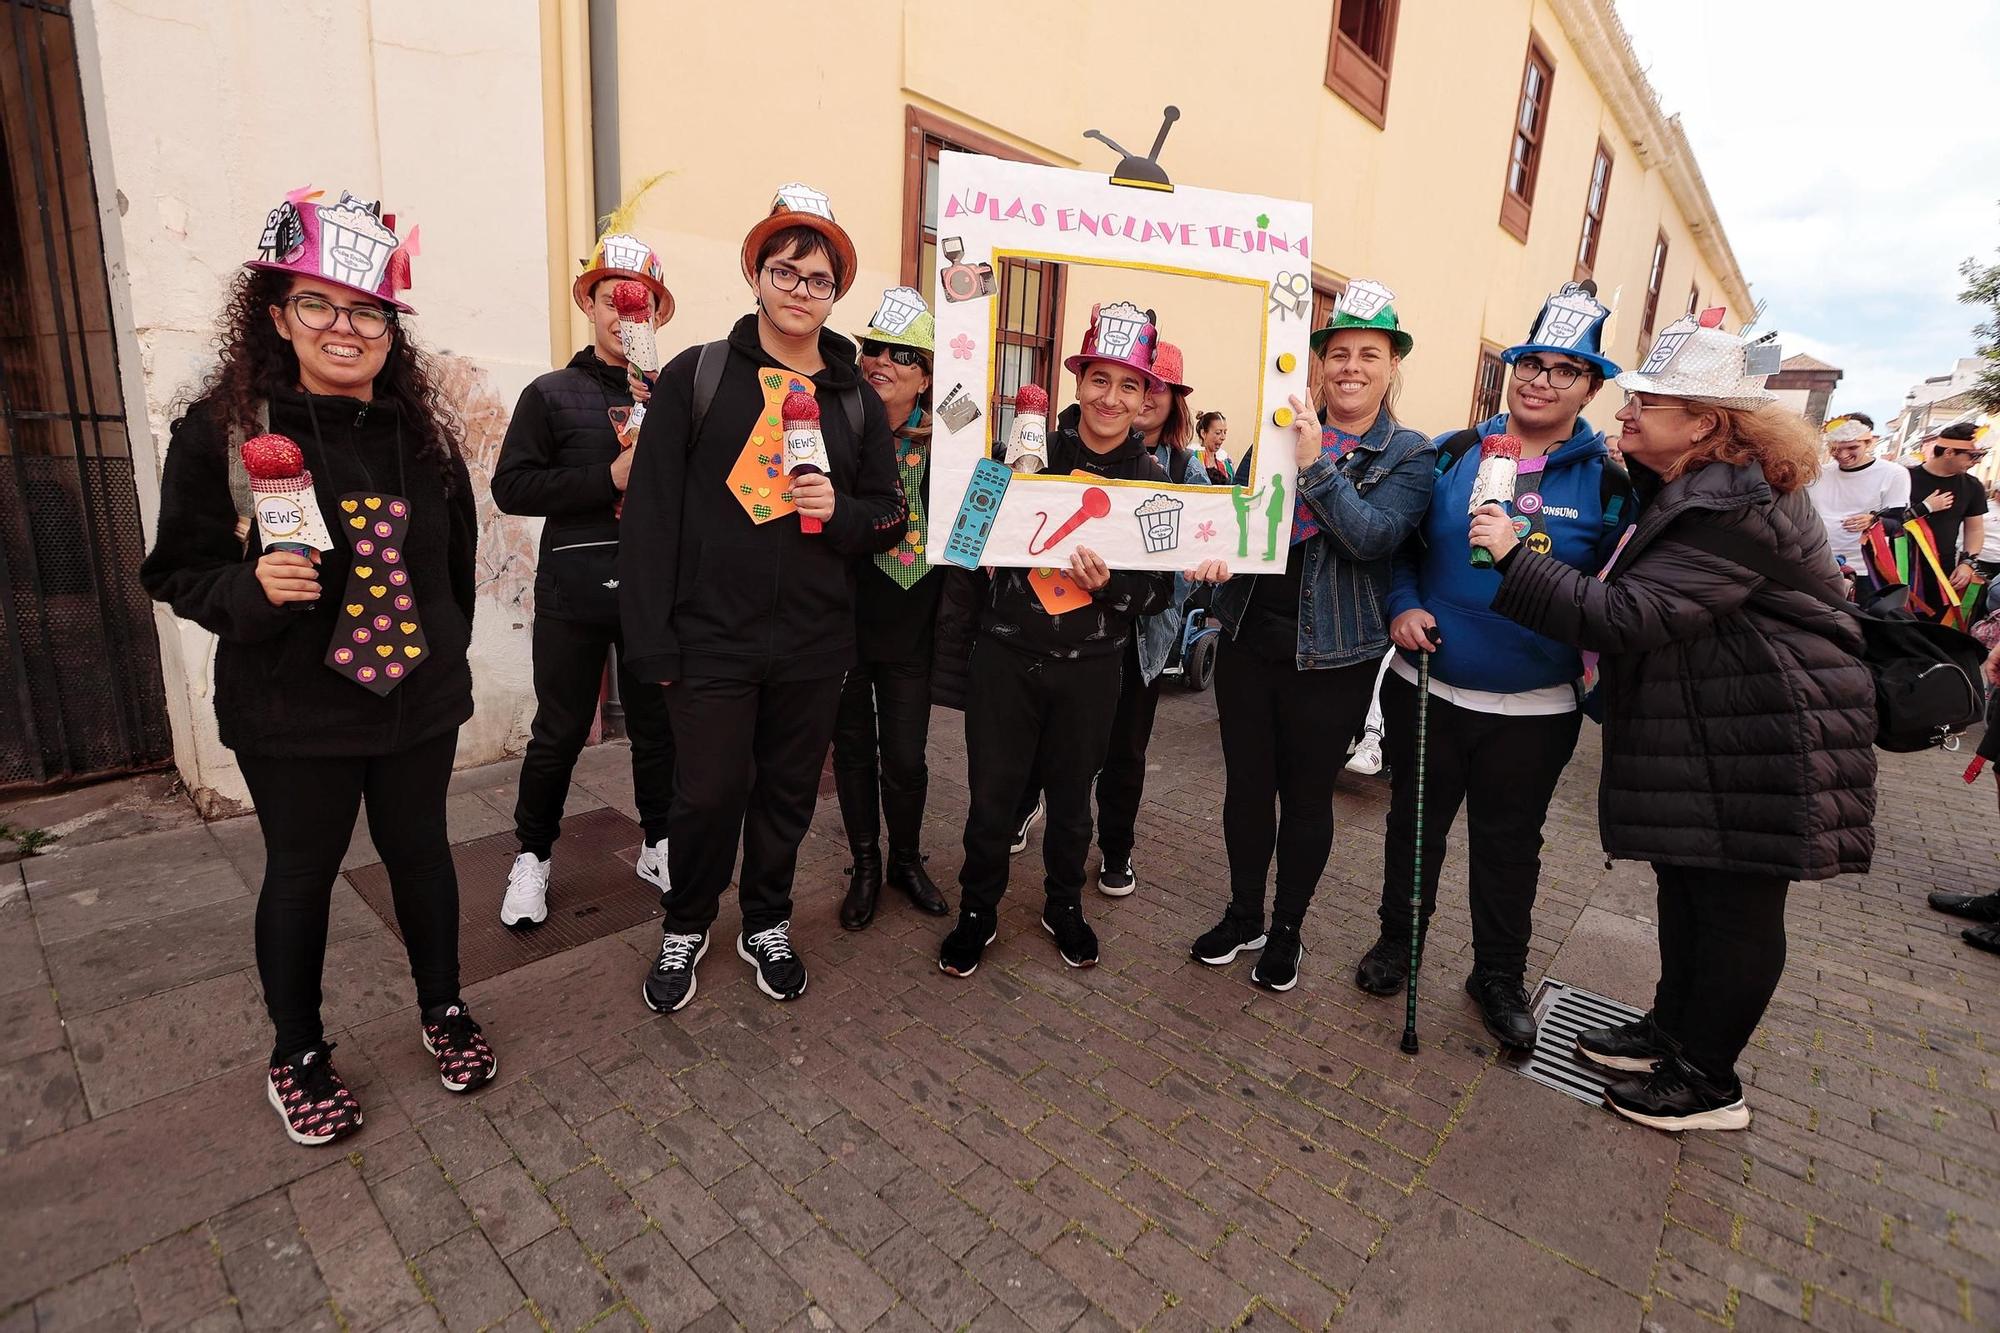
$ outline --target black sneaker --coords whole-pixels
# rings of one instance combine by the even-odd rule
[[[1031,828],[1043,817],[1045,810],[1045,797],[1038,796],[1036,804],[1032,810],[1022,817],[1010,845],[1010,854],[1019,854],[1026,850]]]
[[[740,957],[754,967],[758,988],[773,1000],[786,1001],[799,997],[807,989],[808,975],[804,963],[792,949],[789,939],[789,920],[750,935],[739,935],[736,948]]]
[[[435,1057],[442,1086],[455,1093],[467,1093],[492,1080],[497,1075],[497,1056],[461,1001],[423,1011],[421,1033],[424,1046]]]
[[[2000,954],[2000,923],[1961,930],[1961,938],[1967,943],[1980,950],[1991,953]]]
[[[708,943],[706,932],[682,934],[664,932],[660,953],[643,983],[642,994],[648,1007],[658,1013],[674,1012],[685,1006],[696,992],[696,967],[705,954]]]
[[[1636,1021],[1612,1027],[1586,1030],[1578,1033],[1575,1044],[1578,1055],[1604,1068],[1629,1072],[1648,1073],[1672,1052],[1648,1013]]]
[[[1727,1084],[1712,1081],[1677,1055],[1668,1055],[1648,1078],[1614,1082],[1605,1090],[1605,1101],[1613,1111],[1635,1122],[1666,1131],[1698,1129],[1733,1130],[1747,1128],[1751,1119],[1739,1081],[1732,1077]]]
[[[1191,955],[1196,961],[1213,966],[1223,966],[1232,962],[1240,951],[1256,951],[1266,945],[1266,935],[1260,928],[1226,913],[1219,923],[1197,939],[1192,946]]]
[[[1484,1024],[1491,1035],[1504,1046],[1515,1049],[1530,1049],[1535,1044],[1536,1026],[1530,1011],[1528,998],[1519,979],[1511,974],[1475,971],[1466,978],[1465,988],[1478,1007]]]
[[[1386,935],[1381,935],[1357,964],[1355,979],[1357,987],[1370,994],[1381,996],[1396,994],[1405,988],[1409,976],[1410,942]]]
[[[1250,978],[1257,985],[1278,992],[1288,991],[1297,985],[1299,977],[1298,964],[1303,947],[1298,926],[1273,923]]]
[[[1115,863],[1107,858],[1101,865],[1098,876],[1098,886],[1101,893],[1108,897],[1123,897],[1132,894],[1136,887],[1136,880],[1130,854]]]
[[[1085,968],[1095,966],[1099,959],[1098,941],[1093,930],[1084,919],[1079,904],[1046,904],[1041,920],[1043,927],[1053,938],[1065,963],[1072,968]]]
[[[1981,923],[2000,923],[2000,892],[1979,895],[1934,891],[1927,896],[1928,905],[1934,910]]]
[[[274,1061],[268,1069],[267,1097],[283,1119],[288,1137],[301,1146],[320,1146],[360,1129],[364,1118],[357,1100],[331,1065],[332,1043],[320,1042],[282,1062]]]
[[[943,973],[958,977],[970,977],[980,965],[985,947],[992,943],[997,934],[997,916],[962,907],[957,926],[941,940],[938,966]]]

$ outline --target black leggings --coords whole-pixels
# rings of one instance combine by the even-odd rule
[[[256,807],[266,849],[266,866],[255,919],[256,955],[267,1007],[275,1029],[274,1059],[287,1059],[323,1039],[321,989],[332,890],[364,796],[371,839],[389,872],[396,914],[422,1009],[459,999],[457,886],[446,826],[446,798],[457,742],[456,729],[395,754],[354,758],[309,758],[238,755],[238,763]]]
[[[1379,658],[1343,667],[1301,671],[1290,661],[1273,661],[1230,641],[1221,645],[1214,682],[1226,776],[1223,821],[1231,884],[1230,916],[1260,929],[1264,919],[1265,883],[1276,850],[1276,885],[1270,920],[1276,925],[1298,926],[1302,921],[1328,859],[1333,835],[1332,797],[1337,775],[1345,765],[1347,742],[1359,731],[1371,701]]]
[[[1782,975],[1787,949],[1783,914],[1789,882],[1777,876],[1744,874],[1656,864],[1661,972],[1653,1009],[1656,1026],[1679,1045],[1685,1058],[1710,1078],[1727,1083],[1735,1080],[1734,1065],[1765,1011]]]
[[[850,669],[841,690],[833,740],[833,761],[839,805],[850,846],[857,849],[879,843],[882,815],[886,815],[891,853],[917,854],[928,789],[926,749],[930,719],[930,666],[927,660],[862,662]]]

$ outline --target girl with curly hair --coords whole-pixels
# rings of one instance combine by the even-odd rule
[[[295,195],[269,214],[259,252],[233,282],[218,339],[218,361],[171,430],[156,539],[140,573],[149,594],[218,637],[213,690],[220,738],[235,754],[261,825],[267,860],[255,918],[256,959],[275,1036],[266,1091],[293,1141],[307,1145],[330,1143],[362,1126],[361,1106],[333,1068],[321,1018],[321,983],[332,889],[364,799],[372,841],[387,868],[421,1010],[420,1038],[447,1089],[467,1093],[492,1079],[498,1062],[459,994],[457,885],[446,832],[445,802],[459,728],[473,712],[468,652],[474,603],[475,509],[455,415],[438,390],[434,368],[403,327],[409,256],[378,207],[345,195],[332,207]]]

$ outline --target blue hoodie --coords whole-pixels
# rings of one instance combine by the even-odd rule
[[[1459,688],[1515,693],[1575,682],[1584,672],[1578,650],[1533,632],[1490,610],[1502,578],[1496,570],[1471,566],[1467,509],[1479,466],[1479,448],[1474,444],[1437,480],[1428,512],[1417,531],[1396,554],[1386,606],[1391,618],[1413,609],[1425,609],[1436,619],[1442,642],[1430,661],[1433,678]],[[1609,560],[1629,513],[1616,529],[1603,525],[1601,472],[1610,462],[1603,435],[1579,416],[1573,436],[1550,453],[1539,477],[1524,478],[1520,494],[1534,493],[1532,516],[1522,504],[1513,510],[1548,538],[1547,552],[1567,565],[1594,573]],[[1476,427],[1479,437],[1508,430],[1504,412]],[[1437,439],[1441,447],[1454,431]],[[1399,649],[1414,664],[1415,655]]]

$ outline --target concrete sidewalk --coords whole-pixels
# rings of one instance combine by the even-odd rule
[[[1040,857],[1018,857],[998,939],[976,978],[958,983],[935,970],[940,924],[888,896],[872,930],[846,935],[834,921],[846,856],[832,799],[824,800],[801,860],[794,938],[813,971],[809,994],[787,1007],[764,1000],[730,947],[711,948],[694,1004],[670,1020],[649,1014],[638,990],[659,931],[648,923],[477,983],[467,996],[502,1056],[500,1084],[467,1099],[443,1091],[421,1046],[401,944],[344,880],[337,889],[326,974],[327,1023],[368,1125],[336,1150],[299,1149],[285,1139],[260,1086],[270,1038],[250,960],[261,846],[254,818],[204,825],[155,778],[0,810],[0,820],[68,829],[49,853],[0,868],[0,1333],[90,1328],[1031,1329],[1286,1327],[1561,1329],[2000,1327],[2000,960],[1971,950],[1922,900],[1930,887],[1985,891],[1998,884],[1993,788],[1960,784],[1954,755],[1884,756],[1880,851],[1873,875],[1794,889],[1786,979],[1744,1063],[1755,1120],[1747,1133],[1661,1136],[1538,1086],[1500,1064],[1461,987],[1469,956],[1461,852],[1454,855],[1424,972],[1423,1054],[1400,1056],[1401,1003],[1362,996],[1348,978],[1374,934],[1386,782],[1342,777],[1335,854],[1309,922],[1303,984],[1281,997],[1186,960],[1226,897],[1219,815],[1222,782],[1211,699],[1169,689],[1160,713],[1132,898],[1086,897],[1105,963],[1067,970],[1038,926]],[[1605,867],[1595,833],[1596,735],[1590,727],[1552,814],[1530,981],[1545,973],[1643,1006],[1654,978],[1651,878],[1640,866]],[[930,870],[952,896],[965,797],[958,715],[939,712],[934,735]],[[450,805],[456,843],[509,829],[513,765],[460,773]],[[626,751],[607,745],[585,755],[570,814],[603,804],[632,814]],[[497,909],[500,884],[465,884],[465,895]],[[738,927],[732,898],[715,930],[725,943]],[[375,859],[359,836],[348,868]]]

